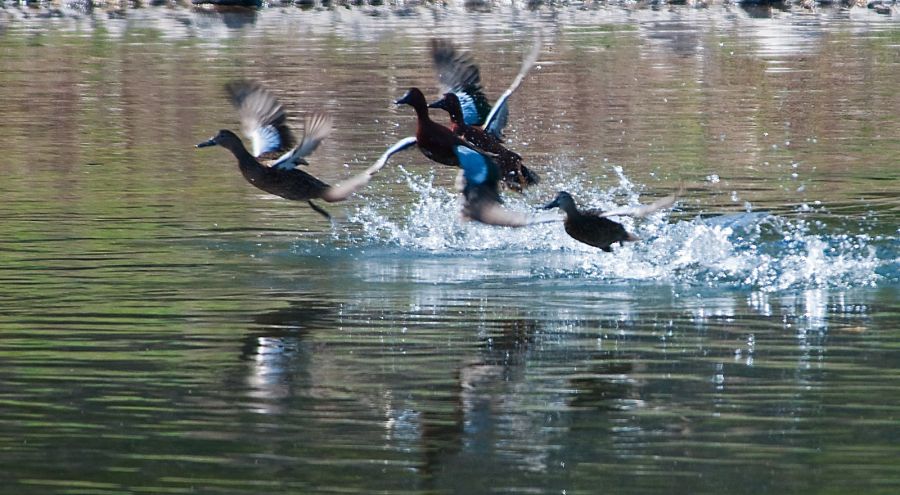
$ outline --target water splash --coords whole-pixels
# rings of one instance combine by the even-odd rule
[[[459,219],[459,197],[452,189],[436,186],[434,174],[420,175],[404,171],[404,178],[415,199],[406,214],[399,219],[389,218],[387,205],[369,204],[359,207],[348,219],[361,225],[363,236],[350,242],[361,245],[395,246],[409,252],[425,254],[498,253],[498,257],[539,255],[531,265],[531,276],[542,278],[573,278],[651,281],[714,287],[749,287],[764,291],[822,287],[853,287],[874,286],[884,280],[896,282],[898,261],[896,253],[897,237],[879,238],[866,233],[863,225],[859,225],[859,233],[833,232],[820,222],[803,216],[811,214],[807,205],[800,205],[797,216],[785,217],[754,211],[710,217],[700,215],[690,219],[673,219],[671,212],[663,211],[644,219],[617,218],[643,241],[614,248],[614,254],[605,253],[569,238],[561,224],[545,224],[522,229],[491,227]],[[558,190],[569,189],[583,206],[605,209],[640,203],[642,187],[631,182],[619,167],[614,167],[619,182],[611,188],[598,190],[580,178],[549,178],[540,190],[525,196],[507,194],[506,207],[520,211],[531,211]]]

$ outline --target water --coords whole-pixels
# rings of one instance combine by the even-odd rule
[[[0,12],[0,171],[0,492],[20,494],[205,493],[843,493],[892,494],[900,491],[898,199],[900,32],[894,20],[864,9],[779,12],[760,19],[735,6],[704,9],[545,8],[534,12],[499,5],[490,12],[382,6],[322,11],[272,7],[249,16],[161,8],[129,9],[124,18],[63,10],[64,18],[44,19],[13,5]],[[437,92],[427,57],[428,36],[449,35],[476,55],[491,97],[503,91],[538,28],[546,41],[539,64],[513,99],[508,141],[545,180],[525,196],[507,195],[508,207],[527,211],[566,188],[585,206],[604,207],[650,201],[685,186],[678,208],[625,224],[644,240],[605,254],[569,239],[558,225],[512,230],[459,222],[451,169],[432,166],[416,151],[403,153],[350,203],[327,206],[337,219],[334,228],[309,208],[262,194],[244,182],[225,150],[192,148],[222,128],[239,127],[220,87],[236,77],[264,80],[298,121],[320,107],[335,115],[335,132],[312,157],[312,172],[334,183],[371,163],[386,146],[413,131],[412,113],[388,103],[413,85]]]

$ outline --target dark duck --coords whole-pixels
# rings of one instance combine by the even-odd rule
[[[469,54],[458,52],[452,42],[439,39],[432,40],[431,45],[433,63],[440,83],[445,93],[442,99],[432,103],[429,107],[443,109],[450,114],[451,130],[479,149],[495,154],[500,168],[504,185],[520,193],[525,187],[535,184],[539,181],[538,175],[523,165],[521,156],[503,146],[503,130],[508,120],[508,99],[519,86],[536,61],[541,47],[541,39],[537,38],[531,51],[525,58],[518,74],[511,85],[492,106],[483,91],[480,79],[480,69]]]
[[[677,195],[667,196],[651,204],[626,207],[608,211],[593,209],[586,210],[578,208],[574,199],[568,192],[560,191],[553,201],[545,205],[543,209],[559,208],[565,212],[564,228],[567,234],[574,239],[586,244],[596,247],[606,252],[612,252],[611,244],[638,241],[638,237],[626,231],[623,225],[606,217],[613,216],[627,216],[642,217],[664,208],[672,206],[677,199]]]
[[[382,160],[386,160],[391,155],[415,145],[428,158],[441,164],[462,168],[460,189],[465,199],[462,212],[464,218],[492,225],[519,227],[547,221],[534,216],[503,209],[498,186],[501,174],[493,156],[474,146],[455,134],[448,128],[431,120],[428,113],[428,106],[424,94],[417,88],[410,88],[403,97],[396,101],[395,104],[412,106],[417,115],[416,136],[402,139],[389,148],[382,156]]]
[[[332,125],[332,117],[320,111],[307,117],[303,137],[298,144],[287,123],[287,114],[275,97],[258,83],[240,81],[226,84],[226,90],[239,113],[242,133],[250,139],[252,150],[248,151],[239,137],[229,130],[220,130],[217,135],[195,146],[199,148],[218,145],[230,150],[237,160],[239,169],[246,180],[263,191],[289,200],[306,201],[315,211],[330,219],[330,214],[311,201],[316,198],[328,202],[343,201],[359,188],[368,183],[372,176],[382,168],[389,155],[385,155],[367,170],[333,187],[297,167],[308,164],[306,159],[330,133]]]

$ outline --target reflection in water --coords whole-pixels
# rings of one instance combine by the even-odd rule
[[[789,9],[783,0],[763,0],[761,1],[745,1],[739,2],[740,8],[752,19],[772,19],[776,12],[783,12]]]
[[[646,50],[663,59],[662,55],[669,55],[670,53],[659,48],[667,49],[679,57],[687,57],[695,55],[702,47],[702,38],[694,26],[682,22],[675,21],[669,22],[650,23],[641,27],[646,31],[645,36],[653,43]],[[672,59],[673,63],[677,63],[680,59]]]
[[[480,329],[479,350],[477,356],[457,369],[454,378],[454,385],[447,401],[454,406],[435,405],[435,409],[423,411],[421,418],[422,426],[423,469],[435,487],[449,483],[462,487],[468,486],[473,480],[457,479],[473,460],[496,455],[495,449],[499,439],[498,431],[504,429],[503,420],[517,401],[507,394],[523,383],[527,355],[538,327],[537,321],[504,316],[491,323],[488,328]],[[520,431],[524,436],[528,431]]]
[[[313,358],[314,344],[306,341],[309,332],[333,321],[339,312],[340,305],[324,304],[305,298],[287,308],[266,312],[255,317],[251,333],[244,337],[240,358],[248,363],[246,381],[248,396],[256,412],[267,414],[284,412],[285,402],[297,393],[297,387],[309,387],[308,368]]]
[[[214,25],[223,25],[230,29],[242,29],[255,24],[257,20],[257,11],[254,9],[247,9],[239,8],[230,10],[219,8],[215,9],[205,10],[199,17],[199,22],[203,24]]]

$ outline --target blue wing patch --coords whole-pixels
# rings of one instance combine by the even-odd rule
[[[463,174],[466,180],[470,184],[475,185],[484,183],[488,179],[489,173],[489,167],[494,166],[489,158],[474,150],[465,146],[458,145],[453,149],[463,169]]]
[[[462,109],[464,122],[469,125],[476,125],[480,122],[480,117],[474,98],[470,95],[462,91],[457,91],[455,93],[459,100]]]
[[[279,150],[281,146],[281,139],[277,129],[271,125],[257,128],[256,136],[251,137],[254,145],[254,156],[259,156],[268,152]]]

